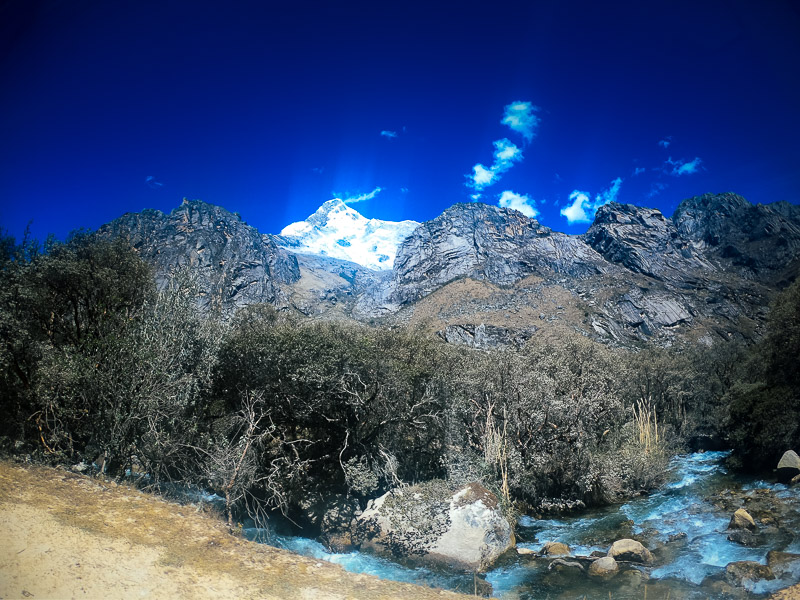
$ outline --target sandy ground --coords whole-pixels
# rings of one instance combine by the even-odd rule
[[[770,600],[800,600],[800,585],[796,585],[789,588],[780,591],[770,596]]]
[[[89,599],[230,599],[377,600],[393,598],[414,600],[467,598],[462,595],[348,573],[336,565],[299,556],[230,535],[217,516],[200,512],[194,507],[169,503],[131,488],[56,469],[0,462],[0,600],[27,598],[42,599],[84,598]]]

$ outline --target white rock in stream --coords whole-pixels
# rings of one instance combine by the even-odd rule
[[[389,553],[397,557],[417,557],[427,562],[443,563],[471,570],[483,571],[490,567],[499,556],[514,546],[513,529],[501,511],[497,497],[478,483],[472,483],[452,493],[444,487],[443,482],[429,482],[412,488],[394,490],[370,502],[364,512],[355,522],[353,540],[361,542],[361,546],[382,553]]]
[[[609,550],[608,555],[618,561],[626,561],[644,564],[649,564],[653,562],[653,557],[649,550],[643,546],[640,542],[630,539],[622,539],[614,542]]]

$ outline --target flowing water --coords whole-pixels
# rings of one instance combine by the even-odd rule
[[[538,551],[546,541],[559,541],[569,545],[574,555],[587,556],[594,551],[606,552],[613,540],[632,536],[644,540],[656,557],[655,567],[628,568],[609,581],[599,582],[574,569],[548,569],[550,560],[521,555],[508,557],[485,576],[497,598],[525,600],[583,598],[623,599],[662,598],[715,598],[729,592],[724,583],[725,566],[730,562],[748,560],[765,564],[769,549],[800,554],[800,490],[783,485],[732,476],[723,467],[726,452],[708,452],[679,456],[672,461],[667,484],[656,493],[619,505],[588,511],[564,518],[540,520],[522,516],[518,525],[518,547]],[[245,528],[245,535],[305,555],[334,562],[353,572],[374,574],[383,578],[434,586],[471,593],[474,585],[473,576],[462,573],[410,567],[366,553],[331,553],[319,542],[301,537],[269,535],[265,529]],[[773,514],[780,527],[767,528],[752,548],[727,540],[731,512],[742,505],[762,515]],[[747,591],[755,597],[797,582],[800,572],[789,576],[795,580],[754,581],[746,583]]]

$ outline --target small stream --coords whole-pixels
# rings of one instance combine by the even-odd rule
[[[588,556],[594,551],[606,552],[612,540],[633,536],[644,541],[656,557],[655,567],[629,568],[607,582],[598,582],[573,569],[549,570],[549,560],[522,555],[507,556],[485,576],[497,598],[518,600],[599,598],[616,600],[650,598],[686,599],[720,597],[726,564],[747,559],[765,564],[768,550],[777,550],[800,554],[800,490],[779,484],[738,477],[727,473],[723,465],[727,452],[706,452],[677,456],[671,463],[667,484],[656,493],[619,505],[586,511],[565,518],[539,520],[523,516],[518,523],[517,547],[538,551],[546,541],[559,541],[569,545],[574,555]],[[349,571],[376,575],[383,578],[472,593],[474,582],[471,574],[410,567],[366,553],[331,553],[319,542],[302,537],[271,535],[265,530],[249,527],[243,531],[248,538],[278,546],[305,555],[339,564]],[[727,529],[732,511],[741,506],[762,512],[774,510],[780,526],[764,532],[756,545],[748,547],[729,541]],[[749,596],[754,597],[788,586],[787,580],[751,582],[748,586]]]

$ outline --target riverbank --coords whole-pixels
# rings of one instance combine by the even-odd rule
[[[231,536],[218,516],[206,513],[193,506],[173,504],[126,486],[56,469],[0,461],[0,550],[0,598],[6,600],[20,598],[47,599],[65,598],[110,599],[146,598],[157,599],[191,599],[332,600],[390,599],[435,600],[466,598],[460,594],[378,579],[374,576],[349,573],[339,566]]]

